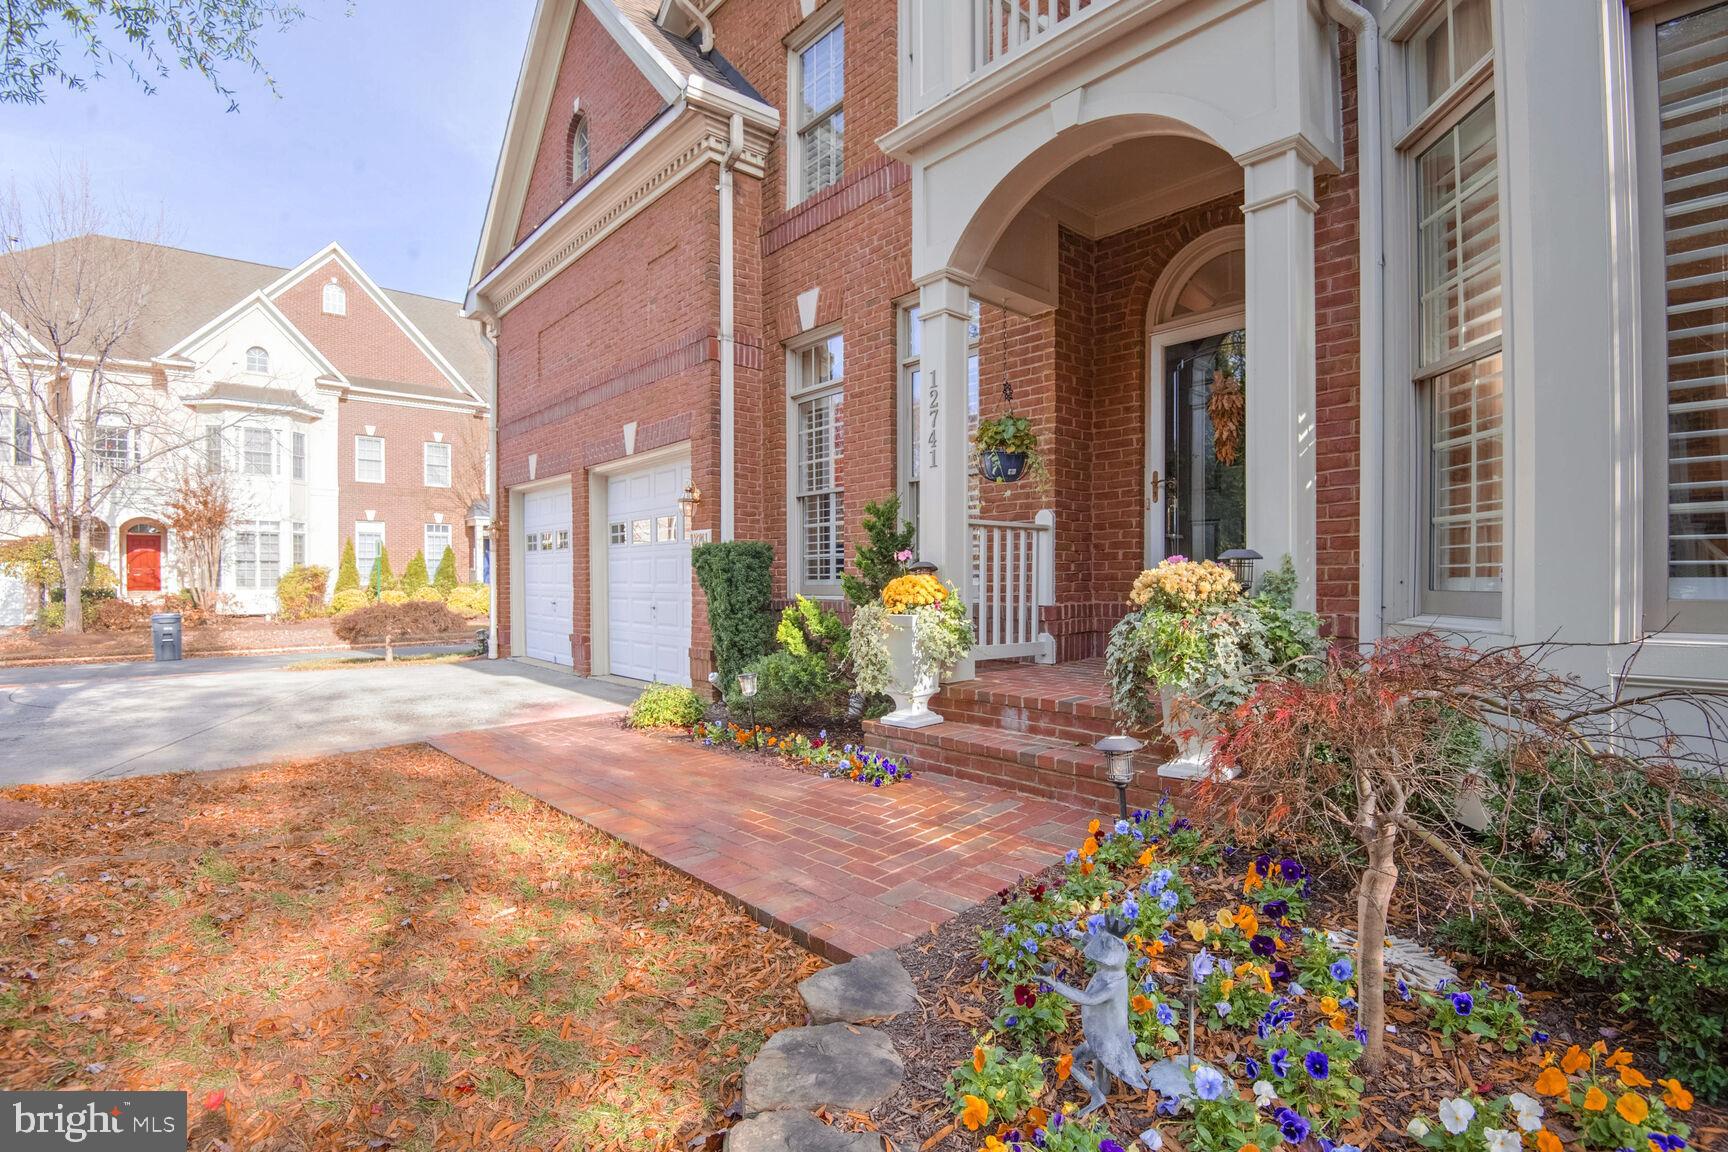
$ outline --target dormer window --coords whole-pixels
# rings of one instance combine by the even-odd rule
[[[264,374],[270,372],[270,359],[268,351],[260,346],[254,346],[247,349],[245,356],[245,368],[247,372]]]
[[[334,278],[322,288],[322,313],[329,315],[342,316],[346,314],[346,295],[345,290],[341,284]]]
[[[590,173],[590,151],[588,121],[586,116],[578,111],[572,117],[568,131],[568,168],[570,184],[577,185],[586,180]]]

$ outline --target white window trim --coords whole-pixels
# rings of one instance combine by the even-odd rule
[[[386,547],[386,524],[381,521],[360,521],[355,523],[353,537],[356,556],[356,567],[361,568],[359,541],[362,534],[377,536],[380,549]],[[358,572],[362,586],[369,582],[371,565],[367,565]]]
[[[282,526],[279,521],[240,521],[234,527],[231,543],[233,586],[237,591],[274,590],[283,572]],[[244,584],[239,580],[243,559],[240,549],[240,537],[244,534],[252,537],[250,561],[252,568],[252,582]],[[274,537],[276,554],[273,571],[266,570],[261,545],[264,535]]]
[[[1515,299],[1512,291],[1515,225],[1509,220],[1508,106],[1496,83],[1503,40],[1500,0],[1491,6],[1492,45],[1488,57],[1469,69],[1426,109],[1410,109],[1408,71],[1418,65],[1412,40],[1441,5],[1435,1],[1412,6],[1388,27],[1399,77],[1393,88],[1403,122],[1387,161],[1387,216],[1399,223],[1388,231],[1388,312],[1397,319],[1386,326],[1388,379],[1404,384],[1386,389],[1386,459],[1405,461],[1405,467],[1388,471],[1384,519],[1386,612],[1389,630],[1413,631],[1444,621],[1450,631],[1509,636],[1518,571],[1517,535]],[[1459,610],[1444,593],[1427,592],[1425,533],[1429,530],[1425,483],[1428,453],[1423,420],[1423,381],[1444,370],[1440,364],[1420,365],[1419,323],[1417,157],[1488,97],[1494,97],[1497,179],[1500,214],[1501,333],[1497,345],[1502,358],[1502,578],[1499,592],[1463,594],[1493,605]],[[1465,361],[1489,354],[1486,343],[1473,346]]]
[[[337,281],[333,280],[324,284],[321,290],[321,309],[324,315],[341,316],[346,316],[346,289]],[[331,307],[333,297],[335,301],[335,307]]]
[[[278,452],[278,444],[273,430],[267,426],[249,422],[242,422],[240,436],[240,471],[242,475],[264,478],[274,478],[279,470],[277,458]],[[255,433],[261,433],[268,439],[270,451],[269,458],[264,471],[253,471],[249,464],[247,440]]]
[[[358,435],[354,437],[354,478],[356,483],[381,484],[385,483],[387,478],[386,462],[385,437]],[[379,445],[379,474],[376,480],[365,479],[361,474],[360,445],[362,441],[377,441]]]
[[[308,476],[309,438],[307,432],[303,429],[296,428],[291,431],[291,444],[290,479],[299,482],[304,482]]]
[[[574,112],[566,131],[567,164],[566,173],[568,183],[573,186],[583,183],[592,175],[592,135],[589,117],[581,111]]]
[[[267,375],[271,372],[270,365],[271,358],[268,350],[259,345],[255,345],[247,348],[244,354],[244,369],[247,373],[257,375]],[[262,353],[263,368],[254,367],[254,352]]]
[[[796,206],[823,189],[805,190],[802,185],[802,133],[809,125],[802,119],[802,94],[803,80],[802,53],[844,20],[843,4],[834,3],[816,14],[786,39],[788,64],[787,117],[788,130],[785,140],[785,169],[786,203],[788,207]],[[824,119],[844,110],[846,101],[844,89],[841,100],[827,113]],[[832,187],[843,179],[844,167],[843,163],[842,176],[823,188]],[[843,70],[845,53],[841,54]]]
[[[452,446],[446,442],[423,441],[423,487],[451,488],[453,480],[453,468],[454,460]],[[439,483],[431,479],[431,457],[436,449],[442,449],[445,457],[444,466],[445,482]]]
[[[788,588],[794,593],[814,599],[837,599],[843,594],[840,580],[815,582],[804,579],[803,521],[800,512],[797,477],[799,458],[798,411],[800,404],[837,392],[844,394],[846,387],[846,371],[843,367],[840,379],[828,384],[800,387],[800,353],[839,335],[844,349],[844,333],[841,325],[831,325],[802,335],[794,342],[786,345],[786,383],[785,390],[786,452],[783,464],[786,481]],[[845,489],[837,467],[833,492],[844,500]],[[845,541],[842,535],[842,557],[845,553]]]
[[[1677,601],[1669,599],[1668,532],[1668,377],[1664,203],[1660,145],[1655,32],[1657,25],[1717,6],[1722,0],[1669,0],[1645,5],[1630,15],[1634,165],[1637,171],[1638,227],[1643,387],[1639,401],[1646,415],[1643,420],[1642,602],[1642,633],[1661,633],[1660,640],[1674,645],[1675,654],[1694,655],[1698,648],[1715,648],[1714,660],[1720,660],[1720,646],[1728,629],[1728,601]]]

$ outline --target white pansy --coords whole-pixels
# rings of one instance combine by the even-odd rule
[[[1160,1131],[1155,1128],[1149,1128],[1139,1134],[1139,1140],[1151,1152],[1157,1152],[1164,1147],[1164,1139]]]
[[[1545,1112],[1539,1101],[1522,1092],[1517,1092],[1508,1097],[1508,1103],[1513,1111],[1518,1127],[1526,1132],[1537,1132],[1541,1127]]]
[[[1520,1152],[1522,1145],[1522,1139],[1516,1132],[1494,1128],[1489,1128],[1484,1130],[1484,1137],[1488,1152]]]
[[[1476,1111],[1470,1102],[1462,1098],[1451,1098],[1442,1102],[1438,1110],[1439,1119],[1447,1131],[1454,1135],[1460,1135],[1468,1129]]]
[[[1276,1089],[1269,1081],[1262,1079],[1253,1083],[1253,1090],[1257,1107],[1266,1109],[1276,1098]]]
[[[1407,1127],[1408,1134],[1415,1139],[1420,1140],[1426,1137],[1431,1131],[1430,1125],[1421,1117],[1415,1117],[1410,1120]]]

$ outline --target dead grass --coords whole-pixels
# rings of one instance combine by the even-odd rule
[[[3,795],[47,809],[41,820],[0,837],[0,1087],[189,1090],[193,1148],[442,1148],[639,1149],[677,1146],[708,1131],[735,1092],[741,1065],[771,1032],[804,1019],[793,985],[820,963],[653,860],[432,750],[417,745],[253,771],[10,789]]]

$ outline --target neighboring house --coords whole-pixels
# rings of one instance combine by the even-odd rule
[[[185,455],[228,476],[238,518],[225,544],[220,580],[226,610],[250,614],[274,612],[277,577],[296,563],[328,566],[334,574],[344,542],[354,539],[363,574],[381,546],[387,546],[396,572],[420,549],[434,567],[447,546],[454,549],[461,579],[483,579],[488,567],[490,349],[479,326],[461,316],[457,303],[379,288],[340,246],[331,244],[292,270],[167,248],[152,253],[148,301],[115,360],[123,387],[170,410],[168,421],[129,429],[122,413],[98,446],[101,466],[137,470],[116,488],[92,528],[93,552],[117,574],[122,596],[147,600],[182,587],[177,542],[161,521],[169,472]],[[27,603],[15,581],[0,575],[0,624],[22,623]],[[41,527],[17,509],[0,510],[0,536],[27,536]],[[26,470],[35,462],[27,445],[8,444],[0,466]],[[150,443],[170,438],[186,448],[166,454]],[[135,242],[103,238],[98,242],[120,246]]]
[[[1174,552],[1204,558],[1241,545],[1296,564],[1300,597],[1345,641],[1438,627],[1486,642],[1577,641],[1566,666],[1596,680],[1642,683],[1728,683],[1728,101],[1722,100],[1728,5],[1717,0],[1324,0],[978,0],[540,0],[516,92],[467,307],[498,333],[499,651],[636,677],[700,683],[711,667],[707,621],[686,562],[692,535],[773,541],[778,594],[834,598],[866,501],[899,491],[919,524],[918,549],[972,602],[982,633],[974,656],[1068,661],[1100,656],[1136,571]],[[1033,419],[1052,484],[978,485],[967,442],[975,420],[1011,409]],[[679,515],[687,483],[700,491],[691,524]]]

